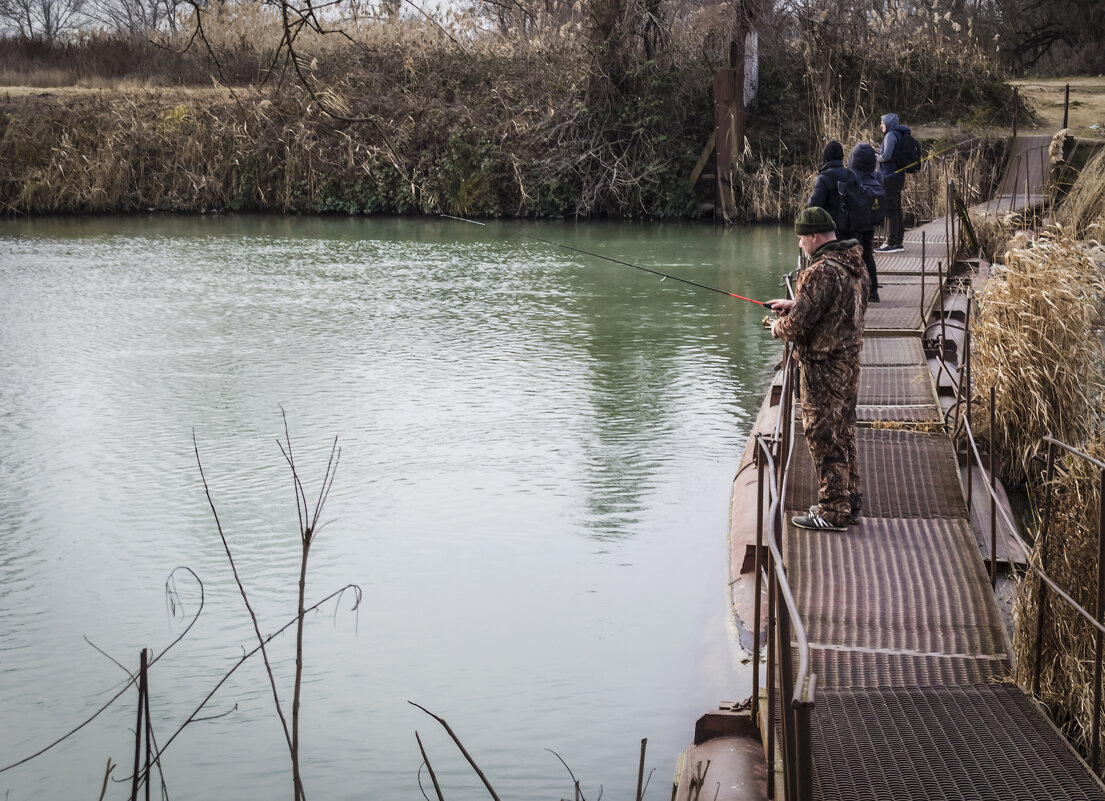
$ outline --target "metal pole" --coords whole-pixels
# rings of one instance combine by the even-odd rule
[[[992,587],[996,587],[997,567],[996,509],[995,493],[996,479],[994,472],[994,457],[995,445],[994,441],[996,393],[995,387],[991,385],[990,390],[989,423],[990,438],[988,464],[990,483],[990,577]]]
[[[1070,98],[1070,85],[1066,83],[1065,90],[1064,107],[1062,124],[1061,128],[1066,129],[1068,126],[1069,102]]]
[[[1039,696],[1042,662],[1043,633],[1048,601],[1046,582],[1041,579],[1038,586],[1035,650],[1032,691],[1034,695]],[[1050,521],[1051,498],[1054,475],[1054,444],[1048,442],[1047,468],[1045,482],[1044,512],[1039,537],[1040,568],[1041,573],[1047,569],[1047,538]]]
[[[754,609],[754,622],[755,639],[753,647],[753,688],[752,692],[754,721],[761,721],[759,706],[760,671],[760,660],[762,631],[761,624],[763,580],[762,575],[763,528],[764,524],[764,481],[766,460],[763,456],[762,447],[762,434],[756,434],[757,444],[756,455],[758,475],[757,518],[757,529],[755,550]]]
[[[941,331],[941,346],[940,357],[942,359],[946,351],[946,320],[944,298],[944,275],[942,266],[942,262],[938,259],[938,280],[937,289],[939,301],[939,307]]]
[[[765,680],[767,691],[767,747],[766,752],[768,764],[767,779],[767,797],[775,799],[775,754],[776,746],[775,707],[776,685],[775,666],[776,662],[775,643],[777,638],[776,625],[776,597],[774,556],[770,551],[767,555],[768,569],[768,627],[767,664]],[[775,525],[774,518],[771,526]]]
[[[959,382],[961,385],[966,371],[968,384],[970,380],[970,369],[968,365],[970,350],[970,300],[968,297],[967,306],[967,327],[964,333],[964,351],[959,356]],[[970,520],[971,491],[975,482],[975,455],[968,445],[967,450],[967,516]],[[959,429],[959,420],[956,418],[956,428]],[[963,390],[959,385],[957,395]],[[970,418],[966,418],[969,423]]]
[[[923,332],[925,323],[925,284],[926,262],[926,231],[922,229],[921,271],[921,284],[920,315],[922,332]]]
[[[965,392],[965,400],[966,408],[965,413],[969,430],[973,432],[971,408],[971,333],[969,327],[964,336],[965,348],[965,368],[966,378],[965,387],[960,387],[961,392]],[[972,501],[973,481],[973,454],[968,448],[967,461],[967,506],[970,511]]]
[[[1014,87],[1013,92],[1013,103],[1012,126],[1012,138],[1015,139],[1017,135],[1018,105],[1019,96],[1018,87]]]
[[[1090,765],[1092,770],[1096,773],[1100,748],[1100,730],[1102,683],[1102,661],[1105,644],[1101,631],[1096,631],[1096,654],[1094,686],[1092,743]],[[1099,484],[1098,558],[1097,599],[1095,615],[1097,622],[1101,623],[1105,606],[1105,469],[1100,471]]]

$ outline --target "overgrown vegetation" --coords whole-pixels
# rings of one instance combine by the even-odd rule
[[[1030,497],[1037,533],[1047,512],[1046,536],[1036,536],[1030,559],[1086,610],[1096,610],[1100,472],[1086,461],[1060,453],[1054,478],[1049,481],[1040,458],[1047,450],[1042,440],[1048,434],[1101,460],[1105,454],[1103,391],[1105,387],[1105,349],[1102,344],[1105,304],[1105,249],[1091,237],[1101,230],[1100,194],[1104,176],[1086,169],[1072,194],[1051,211],[1068,226],[1042,225],[1040,217],[993,217],[979,235],[1001,259],[981,298],[973,325],[972,365],[976,396],[996,387],[995,430],[977,416],[975,425],[988,447],[1000,455],[1004,481]],[[1050,593],[1040,657],[1040,696],[1059,725],[1087,756],[1094,718],[1093,687],[1095,629],[1072,607]],[[1033,571],[1019,580],[1013,621],[1018,682],[1032,687],[1036,654],[1036,629],[1043,583]],[[1026,230],[1030,221],[1043,230]]]
[[[189,6],[145,41],[120,33],[87,33],[57,41],[0,39],[0,73],[11,83],[130,87],[125,97],[57,91],[57,96],[9,95],[0,102],[0,202],[8,213],[240,210],[319,213],[448,213],[478,216],[689,217],[713,194],[711,181],[692,188],[687,180],[714,126],[712,76],[740,51],[750,26],[759,31],[759,84],[745,149],[733,175],[735,220],[786,219],[804,203],[825,135],[878,142],[878,116],[895,109],[911,124],[939,121],[977,127],[1008,118],[1010,97],[989,47],[966,16],[935,3],[894,2],[881,14],[824,2],[799,8],[746,2],[705,5],[619,0],[592,3],[510,4],[479,0],[461,12],[417,16],[386,6],[339,5],[323,20],[311,6],[243,4]],[[917,218],[936,213],[921,182],[912,181],[905,208]]]

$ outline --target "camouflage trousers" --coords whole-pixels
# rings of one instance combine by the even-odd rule
[[[858,455],[856,441],[856,405],[858,394],[859,358],[857,354],[850,358],[802,362],[800,384],[804,433],[812,458],[819,487],[817,500],[822,518],[835,525],[846,524],[851,513],[860,511],[862,502],[859,484]]]

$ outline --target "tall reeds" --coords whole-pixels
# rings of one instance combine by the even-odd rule
[[[1004,482],[1023,489],[1033,503],[1036,522],[1040,521],[1042,499],[1051,496],[1047,539],[1037,538],[1030,559],[1039,565],[1085,609],[1096,607],[1098,491],[1099,476],[1085,461],[1060,457],[1057,475],[1049,486],[1038,458],[1045,434],[1104,458],[1102,393],[1105,383],[1105,352],[1102,341],[1105,260],[1096,255],[1095,243],[1083,243],[1059,227],[1030,239],[1016,238],[984,289],[972,327],[972,364],[976,395],[996,387],[995,429],[984,419],[975,424],[981,436],[1002,459]],[[1040,695],[1055,719],[1076,743],[1085,746],[1092,723],[1093,629],[1074,609],[1051,594],[1041,653]],[[1019,683],[1032,685],[1041,580],[1031,571],[1018,582],[1014,614],[1014,642]]]
[[[1022,486],[1033,472],[1032,463],[1046,434],[1072,444],[1082,443],[1098,427],[1102,390],[1105,386],[1105,350],[1100,339],[1105,278],[1089,247],[1077,241],[1060,229],[1040,236],[1006,252],[1003,264],[996,265],[979,303],[972,330],[972,368],[976,390],[982,393],[995,386],[997,395],[996,431],[987,431],[985,422],[977,427],[997,451],[1005,455],[1003,480]]]

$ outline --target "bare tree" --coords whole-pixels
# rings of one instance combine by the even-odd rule
[[[175,33],[177,29],[177,13],[184,0],[90,0],[86,10],[88,18],[108,29],[127,36],[134,40],[144,40],[155,32],[164,30]]]
[[[14,29],[22,39],[43,41],[48,45],[53,45],[59,35],[78,26],[83,19],[85,0],[0,0],[0,21]]]

